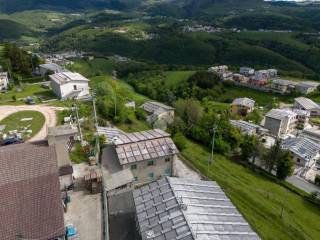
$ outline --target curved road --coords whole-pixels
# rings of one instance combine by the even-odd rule
[[[15,106],[11,106],[7,105],[9,106],[0,106],[0,121],[13,113],[17,112],[22,111],[28,110],[41,112],[44,116],[45,118],[45,122],[42,128],[41,129],[35,136],[28,140],[29,141],[38,141],[46,139],[47,135],[47,128],[56,126],[57,121],[56,116],[56,111],[60,111],[65,109],[65,108],[46,105],[27,105]]]

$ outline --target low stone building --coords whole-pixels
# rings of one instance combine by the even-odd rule
[[[61,199],[61,193],[59,187],[59,182],[55,146],[50,146],[40,143],[35,144],[24,143],[20,144],[0,147],[0,193],[0,240],[30,239],[47,240],[63,240],[65,233],[63,205]]]
[[[294,82],[288,80],[280,79],[274,79],[271,84],[271,89],[275,92],[277,92],[283,94],[292,91],[295,87],[295,86]]]
[[[111,174],[124,170],[130,169],[135,179],[135,185],[145,184],[165,176],[171,176],[173,172],[173,161],[177,158],[178,151],[169,134],[159,129],[155,129],[153,130],[131,133],[122,134],[114,138],[114,142],[104,148],[102,156],[102,165]]]
[[[231,105],[231,113],[233,114],[237,114],[245,116],[246,115],[254,110],[255,101],[249,98],[238,98],[234,100]]]
[[[153,101],[149,101],[140,106],[147,114],[147,121],[151,124],[156,125],[156,127],[160,127],[166,129],[167,125],[173,123],[174,119],[174,108],[158,102]]]
[[[175,239],[184,240],[214,240],[223,239],[238,240],[242,239],[251,240],[260,240],[259,236],[254,232],[246,220],[239,212],[216,182],[177,178],[166,177],[154,182],[134,191],[133,195],[136,214],[137,227],[139,231],[142,240],[171,240]]]
[[[296,84],[296,90],[297,90],[303,94],[307,94],[306,95],[313,92],[317,89],[320,84],[319,82],[306,81],[304,82],[300,82]]]

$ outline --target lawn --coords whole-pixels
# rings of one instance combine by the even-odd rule
[[[285,96],[273,93],[264,92],[244,87],[234,86],[228,86],[230,87],[226,87],[226,92],[222,95],[218,97],[217,101],[224,102],[231,102],[233,99],[241,97],[246,97],[254,99],[258,104],[263,106],[268,105],[274,101],[274,100],[278,102],[279,101],[289,103],[293,101],[293,97],[289,96]]]
[[[110,75],[114,69],[115,62],[112,60],[110,60],[102,58],[96,58],[92,60],[76,59],[74,59],[74,64],[68,66],[66,67],[75,72],[78,72],[87,77],[91,77],[96,76],[108,74]]]
[[[37,101],[40,97],[43,100],[47,100],[56,98],[56,97],[50,89],[44,88],[40,85],[36,84],[34,85],[25,85],[25,86],[21,88],[22,92],[18,92],[16,88],[7,92],[8,93],[0,93],[0,105],[7,104],[22,104],[24,103],[24,99],[28,97],[29,96],[36,98],[33,100]],[[13,96],[15,96],[17,100],[17,102],[13,101]]]
[[[318,239],[320,234],[320,208],[308,202],[298,195],[287,190],[283,187],[264,177],[246,168],[219,155],[214,155],[214,162],[210,167],[210,178],[216,181],[221,186],[232,201],[260,236],[263,239],[268,239],[272,240],[277,239],[289,240],[308,239]],[[203,174],[207,174],[207,161],[210,157],[209,151],[203,147],[192,142],[188,142],[186,149],[182,150],[182,155],[195,167],[200,170]],[[284,218],[280,217],[282,204],[284,207]]]
[[[195,73],[195,71],[168,71],[164,73],[166,74],[165,75],[166,81],[167,86],[173,86],[177,85],[182,82],[187,80],[189,77]]]
[[[26,140],[32,137],[38,133],[40,131],[44,124],[45,120],[45,118],[42,113],[35,111],[20,111],[16,113],[14,113],[3,119],[0,123],[0,125],[5,125],[6,127],[4,132],[7,133],[10,131],[15,130],[21,131],[23,139]],[[25,128],[32,131],[32,133],[22,132],[22,130]],[[32,120],[24,121],[20,120],[24,118],[32,118]]]

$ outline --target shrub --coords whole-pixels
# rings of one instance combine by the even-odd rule
[[[176,133],[173,138],[173,140],[179,150],[181,151],[186,148],[187,140],[185,136],[182,133],[178,132],[180,133]]]

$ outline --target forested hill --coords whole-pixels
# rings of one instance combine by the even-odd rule
[[[119,10],[134,10],[138,9],[165,15],[178,15],[182,16],[203,14],[207,10],[210,12],[212,8],[223,9],[227,11],[237,9],[253,9],[268,6],[273,3],[268,3],[261,0],[0,0],[0,11],[10,13],[19,11],[41,9],[58,10],[86,10],[103,8],[107,8]]]

